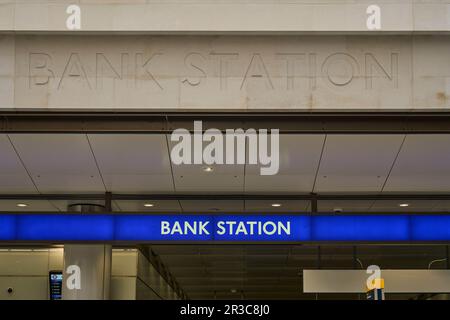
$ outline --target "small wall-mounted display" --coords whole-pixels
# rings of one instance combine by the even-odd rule
[[[63,275],[62,271],[50,271],[49,274],[49,288],[50,300],[61,300],[62,298],[62,285]]]

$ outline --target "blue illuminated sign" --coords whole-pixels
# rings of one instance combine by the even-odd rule
[[[381,241],[385,240],[394,241],[410,241],[409,228],[410,215],[340,215],[338,216],[315,216],[311,221],[312,238],[322,241]]]
[[[315,242],[328,241],[407,242],[450,241],[450,215],[284,215],[165,215],[111,214],[95,215],[82,214],[2,214],[0,218],[0,241],[30,241],[73,242],[77,241],[118,242],[133,241],[137,242],[156,241],[183,241],[250,242]]]

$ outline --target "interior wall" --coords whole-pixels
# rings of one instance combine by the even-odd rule
[[[49,300],[49,286],[48,273],[52,270],[63,270],[63,248],[53,248],[49,249],[0,249],[0,300]],[[177,295],[145,257],[137,249],[113,249],[112,258],[111,289],[111,300],[146,300],[169,299],[177,299]],[[8,288],[13,288],[12,292],[8,293]]]
[[[137,300],[146,300],[165,299],[163,300],[177,299],[177,296],[170,286],[157,271],[144,255],[140,252],[137,252],[137,257],[138,261],[137,268],[137,285],[136,296]]]
[[[52,270],[61,270],[63,263],[63,248],[57,248],[53,249],[9,249],[0,251],[0,300],[45,300],[49,299],[49,287],[48,272]],[[13,288],[12,293],[8,293],[8,288]]]

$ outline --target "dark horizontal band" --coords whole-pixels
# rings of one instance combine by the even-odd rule
[[[64,112],[44,111],[0,111],[0,132],[7,133],[144,133],[161,134],[170,133],[177,128],[183,128],[193,131],[193,121],[201,120],[203,130],[214,128],[221,130],[241,128],[246,129],[279,129],[282,134],[308,133],[317,134],[381,134],[450,133],[450,112],[440,111],[416,111],[412,112],[396,111],[384,112],[366,111],[353,111],[335,112],[331,111],[309,112],[263,111],[214,111],[164,112],[154,111],[150,112],[136,111],[93,111],[68,111]]]

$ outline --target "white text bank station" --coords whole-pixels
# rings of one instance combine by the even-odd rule
[[[289,236],[291,233],[291,221],[224,221],[220,220],[215,222],[214,230],[216,235],[227,235],[231,236],[242,235],[259,235],[257,236],[266,235],[270,236],[273,235],[282,235]],[[213,222],[211,221],[184,221],[182,222],[178,221],[172,222],[163,220],[161,223],[161,235],[211,235],[209,227]]]
[[[299,239],[300,234],[305,235],[309,233],[309,223],[304,216],[276,215],[218,215],[156,215],[139,219],[142,227],[138,232],[134,229],[137,234],[152,234],[157,240],[170,241],[237,241],[294,241]],[[129,224],[130,228],[136,224]]]

